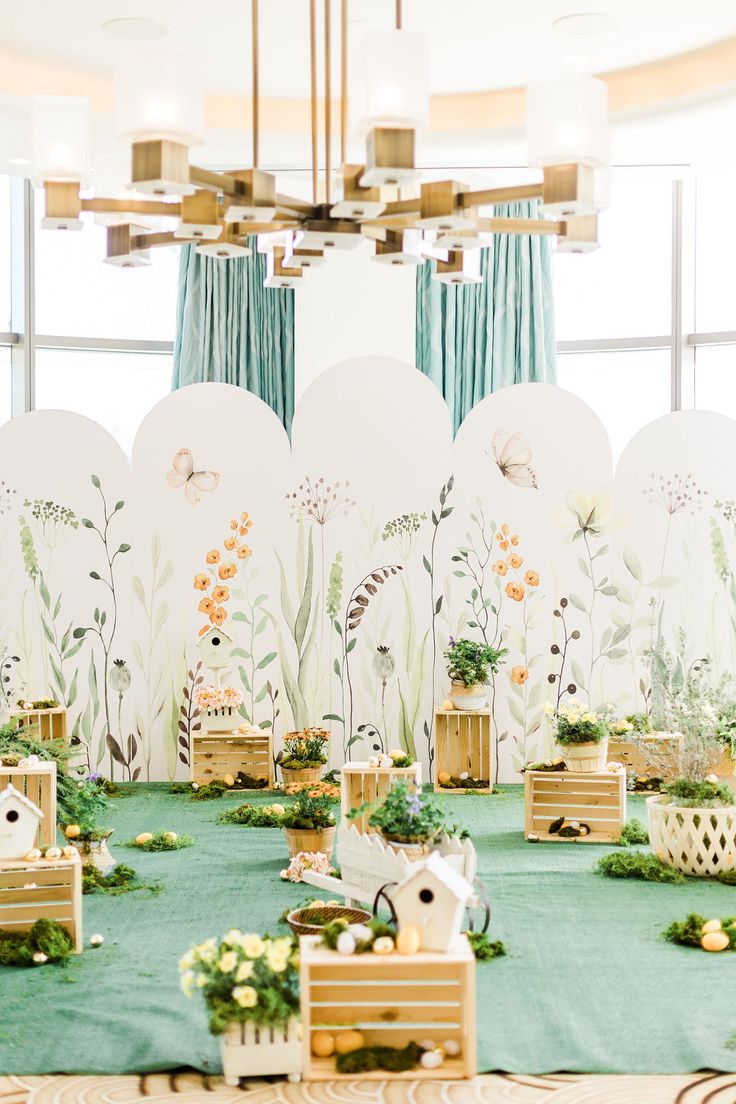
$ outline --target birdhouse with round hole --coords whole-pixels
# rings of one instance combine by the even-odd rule
[[[41,810],[29,799],[10,784],[0,794],[0,862],[4,860],[19,860],[24,858],[28,852],[36,846],[39,822],[43,816]]]
[[[398,930],[410,926],[416,927],[420,933],[420,947],[421,951],[447,952],[456,944],[463,926],[465,908],[474,898],[474,888],[459,872],[437,853],[433,853],[426,859],[412,864],[410,871],[402,882],[389,893],[396,914]]]
[[[223,670],[232,666],[232,652],[234,645],[233,639],[225,632],[221,628],[213,627],[201,636],[198,642],[198,646],[203,664],[210,670]]]

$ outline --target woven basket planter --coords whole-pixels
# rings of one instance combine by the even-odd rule
[[[485,708],[487,701],[487,690],[485,685],[479,684],[468,686],[457,680],[452,680],[449,697],[453,704],[455,709],[463,711],[477,710]]]
[[[319,831],[288,828],[283,829],[286,838],[290,859],[302,852],[312,853],[319,852],[325,854],[329,860],[333,851],[336,826],[332,826]]]
[[[344,919],[350,924],[367,923],[372,917],[371,913],[363,909],[338,905],[324,905],[326,906],[308,907],[293,910],[287,916],[287,922],[296,936],[309,935],[320,935],[325,925],[339,919]]]
[[[297,770],[281,767],[284,785],[295,784],[314,784],[319,782],[321,777],[322,767],[310,768],[306,768]]]
[[[673,805],[668,796],[656,795],[647,799],[649,837],[651,850],[665,863],[690,876],[703,877],[713,876],[732,869],[736,864],[736,806],[708,808],[692,808]]]
[[[298,1022],[294,1019],[282,1027],[266,1026],[257,1027],[253,1022],[230,1023],[219,1041],[225,1084],[232,1087],[237,1086],[241,1077],[252,1077],[272,1075],[287,1075],[289,1081],[299,1081],[301,1077],[302,1061],[302,1049]]]
[[[560,746],[560,750],[568,770],[574,773],[588,773],[605,771],[608,757],[608,740],[605,738],[600,741]]]

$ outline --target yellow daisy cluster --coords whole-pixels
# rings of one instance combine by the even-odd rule
[[[264,938],[256,933],[245,933],[232,928],[219,943],[213,938],[191,948],[179,961],[181,990],[190,998],[197,990],[205,987],[209,981],[221,975],[226,975],[233,981],[232,998],[242,1008],[253,1008],[258,1000],[258,991],[253,985],[244,984],[253,979],[256,965],[259,961],[273,974],[283,973],[290,964],[295,964],[293,946],[290,937]]]
[[[220,627],[229,615],[225,605],[230,597],[230,588],[225,584],[236,575],[239,566],[233,562],[231,554],[238,560],[244,560],[251,555],[251,548],[239,538],[247,537],[253,523],[247,511],[243,511],[238,519],[232,519],[229,524],[229,535],[223,540],[224,556],[218,548],[210,549],[205,556],[206,570],[195,575],[193,584],[195,589],[204,593],[198,604],[198,610],[209,617],[209,624],[205,624],[199,631],[200,637],[214,625]]]

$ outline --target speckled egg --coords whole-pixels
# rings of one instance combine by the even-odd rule
[[[362,1034],[356,1030],[347,1030],[338,1034],[335,1039],[335,1050],[337,1054],[348,1054],[363,1047],[364,1041]]]
[[[313,1054],[318,1057],[329,1057],[335,1052],[335,1040],[332,1034],[327,1031],[315,1031],[311,1037],[311,1049]]]
[[[37,848],[32,848],[25,856],[25,860],[31,862],[36,861],[41,858],[41,851]]]
[[[399,931],[396,940],[396,949],[400,954],[409,955],[416,954],[419,950],[421,943],[421,935],[419,929],[413,925],[407,925]]]
[[[48,859],[59,859],[62,855],[62,849],[56,846],[51,847],[47,848],[43,856]]]
[[[136,844],[141,845],[145,844],[149,842],[153,839],[153,834],[150,832],[144,832],[136,836],[135,840]]]
[[[41,952],[37,952],[33,954],[33,961],[35,964],[42,965],[48,961],[48,957],[45,953]]]
[[[373,944],[372,949],[375,954],[386,955],[393,953],[395,947],[394,940],[389,936],[381,936],[376,938]]]

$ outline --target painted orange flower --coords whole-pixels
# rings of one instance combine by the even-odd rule
[[[503,523],[500,528],[501,533],[505,536],[508,536],[510,529],[509,525],[507,523]]]
[[[506,575],[508,569],[506,563],[501,560],[497,560],[492,566],[492,571],[501,576]]]
[[[211,623],[221,626],[228,615],[227,611],[222,607],[217,607],[209,615]]]
[[[519,602],[523,599],[525,592],[524,586],[517,583],[509,582],[505,588],[506,595],[515,601]]]
[[[512,568],[517,569],[521,566],[523,562],[523,558],[517,554],[513,553],[506,559],[508,563]]]
[[[208,551],[206,555],[206,562],[209,564],[215,564],[219,563],[221,558],[220,553],[217,549],[213,549]]]
[[[511,671],[511,681],[517,685],[522,685],[529,679],[529,672],[527,668],[519,665],[520,666],[514,666]]]
[[[539,575],[535,570],[529,570],[525,573],[524,580],[529,587],[535,587],[539,585],[540,580]]]
[[[520,539],[518,535],[515,534],[510,537],[511,545],[515,547],[518,546],[519,542]]]
[[[204,573],[200,573],[194,576],[194,588],[201,591],[207,590],[209,586],[209,577]]]
[[[502,540],[499,545],[499,548],[504,551],[507,551],[509,547],[509,544],[507,540]]]
[[[212,592],[212,597],[215,603],[220,604],[228,600],[230,595],[229,587],[220,585],[215,587]]]
[[[224,547],[228,550],[232,550],[236,548],[238,544],[236,537],[227,538],[224,542]]]
[[[199,611],[206,614],[210,614],[215,608],[215,603],[210,597],[205,597],[200,602],[198,606]]]
[[[241,523],[245,523],[248,522],[249,518],[249,512],[244,510],[241,514]]]
[[[237,555],[239,559],[244,559],[250,556],[252,552],[249,546],[245,545],[242,545],[238,548]]]
[[[198,634],[201,637],[211,630],[211,625],[207,624],[201,627]]]
[[[235,565],[231,563],[221,564],[218,570],[218,576],[222,581],[232,578],[236,573],[237,569]]]

